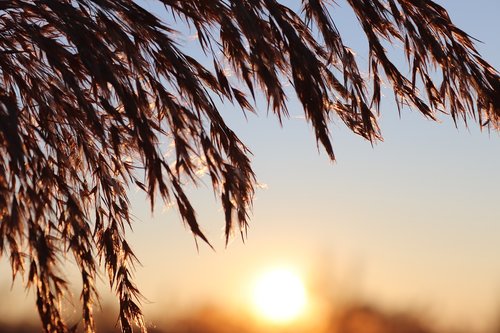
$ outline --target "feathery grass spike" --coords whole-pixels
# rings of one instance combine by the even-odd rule
[[[254,113],[250,98],[262,93],[272,111],[280,120],[287,115],[285,81],[291,83],[319,142],[333,160],[334,153],[329,134],[330,119],[337,116],[355,133],[371,141],[381,138],[376,116],[380,109],[382,80],[388,81],[399,107],[409,105],[431,119],[441,112],[448,112],[455,121],[472,119],[481,126],[498,129],[500,124],[500,74],[477,54],[470,36],[453,24],[444,8],[429,0],[347,0],[368,40],[371,80],[364,79],[354,53],[346,45],[329,12],[332,2],[323,0],[302,0],[302,12],[297,13],[275,0],[159,0],[172,15],[185,21],[196,30],[199,43],[215,67],[205,67],[177,45],[175,20],[162,20],[131,0],[11,0],[0,1],[0,256],[9,258],[14,276],[26,276],[26,285],[36,290],[36,304],[45,332],[64,332],[69,330],[61,315],[60,301],[67,289],[59,259],[68,254],[73,256],[81,272],[83,319],[86,332],[94,332],[93,305],[98,297],[94,285],[99,263],[103,264],[121,305],[119,318],[123,332],[132,332],[134,323],[146,331],[139,304],[140,293],[132,281],[130,268],[136,259],[125,240],[125,232],[132,222],[127,191],[130,184],[136,184],[149,195],[152,207],[158,199],[176,205],[183,220],[196,236],[207,242],[183,185],[186,176],[196,181],[200,162],[207,171],[225,212],[226,241],[235,225],[245,232],[255,184],[247,147],[227,125],[212,98],[216,96]],[[401,44],[411,70],[409,78],[401,73],[382,45],[388,42]],[[224,73],[223,64],[227,64],[246,88],[242,92]],[[170,141],[175,159],[168,160],[160,142]]]

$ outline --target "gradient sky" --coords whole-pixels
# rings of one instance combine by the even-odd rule
[[[318,152],[311,128],[303,119],[300,106],[293,98],[288,105],[292,117],[281,126],[262,106],[258,117],[251,115],[246,121],[239,111],[226,106],[224,112],[231,125],[253,152],[253,164],[259,181],[266,185],[257,191],[248,237],[244,245],[237,236],[225,250],[223,235],[223,215],[209,187],[209,182],[190,192],[204,230],[216,249],[215,253],[202,243],[198,253],[192,236],[181,223],[175,210],[159,207],[152,215],[144,197],[132,189],[131,196],[137,222],[129,235],[143,266],[137,269],[137,282],[151,303],[145,304],[146,314],[170,315],[177,309],[186,309],[206,301],[238,307],[248,305],[248,289],[256,276],[266,268],[284,265],[300,270],[311,290],[325,290],[332,302],[355,298],[361,298],[391,309],[415,309],[440,322],[447,322],[460,327],[488,328],[500,314],[500,211],[498,204],[500,184],[500,136],[496,133],[480,132],[476,125],[456,127],[443,115],[441,123],[434,123],[411,111],[404,110],[400,118],[390,95],[382,101],[381,125],[384,141],[373,145],[350,133],[337,119],[331,129],[337,161],[331,164],[322,150]],[[500,0],[444,1],[437,1],[447,8],[456,25],[483,42],[477,44],[481,54],[496,68],[500,68],[499,20]],[[344,1],[339,1],[340,8],[333,14],[347,44],[357,51],[360,61],[366,61],[364,40],[360,38],[359,29]],[[33,307],[32,297],[22,297],[15,302],[21,307]],[[1,273],[0,280],[1,289],[9,288],[8,274]],[[12,309],[0,304],[0,316],[12,313]],[[1,272],[6,272],[4,258]]]

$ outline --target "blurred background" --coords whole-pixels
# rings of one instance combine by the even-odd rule
[[[190,193],[204,231],[214,246],[215,252],[200,242],[198,251],[191,233],[182,224],[174,208],[158,206],[152,213],[146,198],[135,188],[130,189],[135,223],[128,236],[141,263],[136,269],[136,281],[145,298],[142,304],[150,332],[340,332],[344,333],[453,332],[500,333],[500,212],[498,208],[500,181],[500,138],[498,133],[481,131],[474,125],[455,124],[443,114],[441,123],[430,122],[415,112],[404,110],[399,115],[390,93],[386,91],[380,120],[384,141],[373,146],[348,131],[339,120],[334,123],[332,133],[337,160],[334,164],[316,146],[312,132],[302,115],[300,105],[291,97],[289,103],[290,117],[281,128],[277,119],[266,113],[266,104],[257,98],[259,116],[249,115],[247,119],[229,105],[224,106],[224,117],[253,153],[253,165],[261,186],[257,191],[250,227],[244,243],[237,234],[225,248],[222,212],[211,191],[209,181],[192,187]],[[457,25],[478,40],[477,49],[495,68],[500,69],[499,21],[500,1],[494,0],[460,1],[440,0]],[[0,332],[40,332],[33,294],[24,290],[20,279],[12,283],[7,257],[0,260]],[[274,320],[255,299],[259,282],[277,268],[290,272],[300,284],[283,292],[291,296],[300,289],[303,297],[295,312],[283,320]],[[359,62],[367,62],[366,45],[355,19],[344,1],[339,1],[331,12],[346,43],[356,51]],[[103,275],[99,283],[102,304],[95,311],[103,332],[118,332],[116,303]],[[67,276],[75,289],[63,307],[70,324],[79,321],[79,285],[76,267],[68,260]],[[197,54],[196,39],[187,33],[180,41]],[[162,11],[153,0],[143,4],[160,15]],[[285,303],[292,304],[297,301],[290,298]],[[270,292],[278,287],[269,284]]]

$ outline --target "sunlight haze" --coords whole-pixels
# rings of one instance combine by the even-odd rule
[[[253,292],[253,300],[257,311],[264,317],[275,322],[285,322],[292,321],[300,316],[307,302],[307,298],[305,289],[303,283],[298,275],[289,269],[281,268],[276,268],[265,272],[256,280]]]

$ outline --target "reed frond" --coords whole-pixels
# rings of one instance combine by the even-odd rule
[[[433,120],[438,112],[448,112],[454,120],[472,118],[481,125],[498,129],[500,122],[500,82],[498,72],[479,56],[470,37],[452,23],[445,9],[429,0],[348,0],[368,40],[371,83],[362,77],[357,58],[344,42],[330,15],[329,2],[324,0],[302,0],[303,12],[298,14],[275,0],[159,0],[172,15],[183,19],[196,30],[201,47],[214,61],[213,69],[204,66],[176,44],[174,23],[160,19],[131,0],[8,0],[0,3],[0,256],[9,256],[14,277],[21,274],[36,291],[37,307],[46,332],[64,332],[69,330],[62,317],[59,304],[66,289],[60,262],[65,255],[72,254],[80,270],[83,283],[81,294],[84,326],[87,332],[94,332],[92,308],[97,296],[94,284],[100,261],[104,264],[109,280],[119,299],[122,332],[133,332],[133,322],[146,331],[139,304],[140,294],[131,277],[131,268],[136,259],[126,240],[125,232],[131,223],[127,188],[135,184],[147,193],[153,207],[159,194],[162,201],[174,204],[195,236],[207,242],[184,187],[186,179],[198,179],[199,160],[203,162],[225,211],[226,240],[236,225],[245,231],[256,182],[249,158],[250,151],[226,123],[212,97],[216,96],[254,113],[248,97],[258,90],[264,95],[272,111],[281,119],[288,114],[283,78],[291,83],[319,142],[333,160],[334,156],[329,127],[331,117],[338,117],[354,132],[372,141],[381,138],[376,116],[381,104],[381,83],[386,77],[399,105],[410,105]],[[404,76],[389,57],[383,46],[386,41],[402,44],[411,69],[411,77]],[[247,89],[241,92],[225,75],[217,55],[218,51]],[[171,141],[174,152],[173,162],[168,160],[161,142]],[[431,72],[433,67],[439,68],[441,80],[437,82]],[[418,95],[419,79],[426,96]]]

